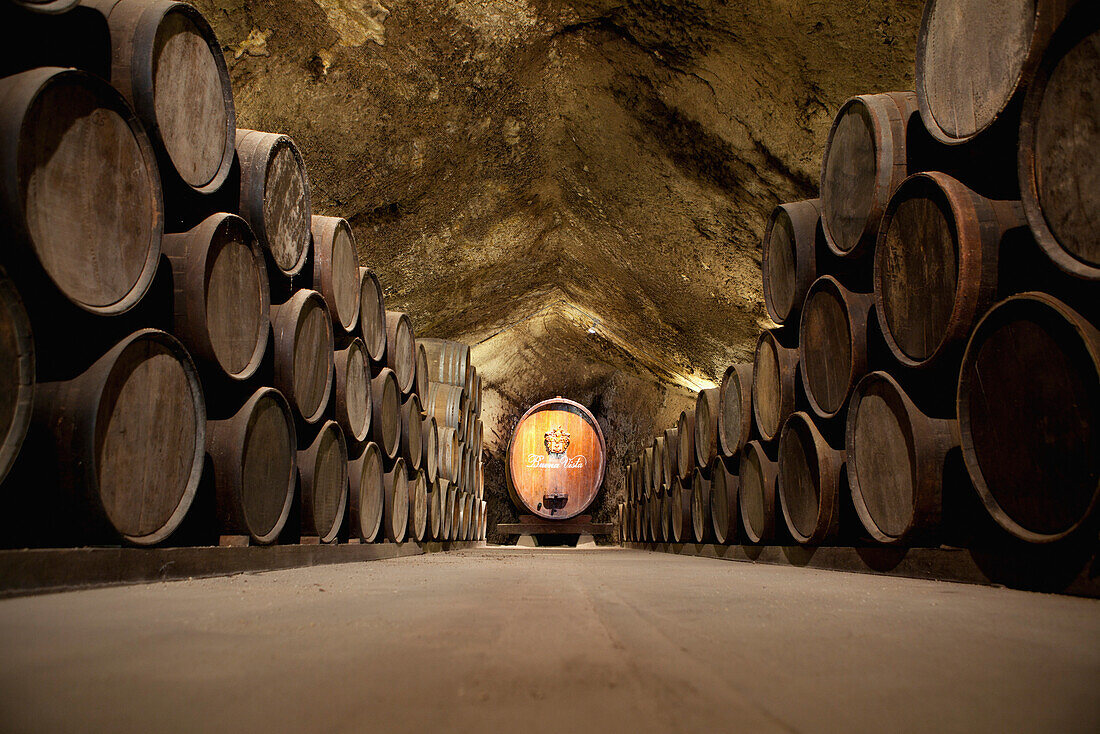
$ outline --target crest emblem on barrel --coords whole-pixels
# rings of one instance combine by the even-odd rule
[[[548,455],[559,457],[565,454],[568,448],[570,441],[570,434],[559,425],[544,434],[544,442]]]

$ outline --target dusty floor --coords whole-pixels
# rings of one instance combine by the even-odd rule
[[[616,549],[550,551],[489,549],[208,580],[87,591],[0,601],[0,731],[443,731],[520,732],[1021,731],[1096,732],[1100,725],[1100,605],[1097,601],[961,585],[735,563]]]

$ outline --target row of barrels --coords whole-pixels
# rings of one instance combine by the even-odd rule
[[[1008,536],[1029,543],[1055,543],[1094,527],[1100,498],[1100,335],[1098,329],[1097,229],[1085,213],[1095,209],[1091,147],[1100,113],[1094,103],[1100,56],[1100,8],[1094,4],[1010,3],[1035,23],[1024,50],[1034,59],[1012,84],[1017,101],[972,130],[939,128],[937,112],[991,91],[972,89],[969,66],[946,64],[943,59],[1024,52],[1009,39],[978,48],[968,30],[997,33],[996,23],[959,24],[984,3],[932,0],[926,6],[915,92],[857,95],[842,106],[832,126],[823,159],[820,198],[778,205],[764,234],[762,267],[765,307],[778,328],[766,330],[757,341],[753,364],[730,366],[718,388],[709,389],[627,467],[624,538],[679,540],[690,527],[696,540],[767,542],[788,539],[807,545],[842,542],[918,545],[942,543],[959,510],[950,499],[960,484]],[[967,94],[954,98],[951,78],[962,73]],[[1014,138],[985,131],[985,127],[1018,130]],[[999,175],[1018,162],[1018,176]]]
[[[247,538],[249,542],[359,540],[478,536],[482,480],[479,379],[463,344],[415,338],[409,315],[388,309],[376,274],[359,266],[359,248],[345,219],[313,214],[305,161],[291,137],[237,128],[221,48],[204,18],[191,5],[163,0],[96,0],[48,17],[46,29],[77,11],[98,13],[109,32],[110,64],[103,73],[51,66],[23,70],[0,79],[0,220],[8,241],[0,259],[0,474],[11,502],[1,542],[6,545],[63,545],[125,541],[139,546],[162,542],[185,523],[208,530],[202,537]],[[433,506],[468,523],[449,532],[424,529],[422,508]],[[43,27],[6,5],[4,14],[31,35]],[[462,383],[459,397],[448,394],[432,378]]]

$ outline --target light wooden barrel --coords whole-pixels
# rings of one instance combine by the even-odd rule
[[[397,457],[390,470],[384,474],[384,501],[383,528],[384,536],[389,542],[403,543],[407,535],[409,514],[409,483],[407,471],[404,461],[401,457]]]
[[[806,292],[818,274],[817,253],[819,241],[823,238],[820,222],[820,199],[783,203],[773,210],[766,227],[762,249],[762,269],[764,301],[768,316],[780,326],[797,316]]]
[[[0,483],[4,479],[19,453],[31,421],[35,384],[35,357],[34,344],[29,320],[20,295],[12,282],[0,267]]]
[[[360,334],[372,363],[379,364],[385,360],[386,337],[384,316],[385,312],[384,296],[380,282],[374,272],[368,268],[360,267],[360,307],[359,324]]]
[[[461,446],[458,440],[457,433],[453,427],[445,426],[437,428],[438,436],[438,474],[453,484],[459,482],[461,455]]]
[[[727,458],[738,456],[745,443],[752,438],[753,431],[752,394],[752,364],[736,364],[728,367],[723,376],[719,389],[719,403],[717,431],[720,453]]]
[[[454,489],[452,484],[446,479],[442,478],[439,480],[441,495],[440,494],[441,514],[441,540],[450,540],[452,532],[453,510],[453,501]]]
[[[409,316],[403,312],[389,310],[385,312],[386,340],[386,365],[394,371],[398,389],[405,395],[415,388],[415,346],[416,342]]]
[[[384,499],[383,459],[377,444],[368,441],[358,457],[352,460],[349,465],[349,515],[351,536],[368,543],[374,542],[379,536],[382,526]]]
[[[429,389],[430,377],[427,359],[427,353],[425,347],[417,341],[415,348],[415,387],[414,391],[420,398],[422,402],[427,399]]]
[[[354,236],[350,226],[344,218],[312,215],[311,220],[311,232],[313,247],[313,288],[323,295],[329,308],[335,330],[348,334],[354,333],[360,318],[361,275],[359,271],[358,256]]]
[[[769,457],[761,442],[755,440],[747,442],[740,455],[739,468],[739,511],[746,540],[752,543],[761,543],[770,541],[775,537],[776,489],[778,470],[776,462]]]
[[[760,336],[757,343],[753,368],[752,395],[752,406],[758,432],[763,440],[770,441],[776,438],[786,418],[796,409],[797,392],[798,349],[783,346],[774,332],[765,330]]]
[[[109,316],[127,311],[143,297],[152,282],[160,255],[164,216],[156,157],[137,117],[122,96],[102,80],[79,70],[44,67],[0,79],[0,204],[6,237],[3,259],[10,273],[17,273],[27,298],[41,288],[55,291],[82,310]]]
[[[298,451],[298,461],[301,490],[301,531],[303,536],[316,536],[324,543],[333,542],[339,532],[348,501],[349,465],[347,446],[344,436],[336,422],[331,420],[323,422],[313,442]]]
[[[156,147],[162,175],[178,180],[191,189],[203,193],[216,192],[226,181],[233,163],[236,122],[231,82],[220,43],[203,15],[190,4],[165,0],[120,0],[94,3],[104,9],[111,35],[111,82],[133,106]]]
[[[663,434],[655,437],[652,445],[653,453],[653,463],[651,469],[653,475],[651,480],[655,490],[659,492],[665,483],[664,480],[664,466],[667,460],[666,455],[666,448]]]
[[[252,232],[244,220],[232,214],[213,214],[186,233],[165,235],[162,248],[172,267],[174,294],[174,332],[199,362],[234,380],[246,380],[256,373],[266,352],[270,328],[269,311],[271,305],[266,270],[262,254]]]
[[[992,308],[976,326],[963,358],[957,394],[957,409],[963,456],[969,474],[988,512],[1002,528],[1024,541],[1039,543],[1057,541],[1088,526],[1100,500],[1100,334],[1088,319],[1051,295],[1033,292],[1012,296]]]
[[[870,319],[870,310],[873,304],[873,295],[850,291],[829,274],[818,279],[810,289],[801,316],[799,331],[799,370],[807,399],[814,413],[823,418],[833,418],[842,411],[855,384],[868,370],[868,336],[873,323]]]
[[[711,530],[715,543],[727,544],[738,539],[738,517],[739,513],[738,502],[739,478],[737,474],[731,474],[723,457],[715,457],[711,465],[710,505]]]
[[[835,538],[840,528],[840,477],[845,459],[844,451],[830,447],[808,413],[799,411],[792,414],[784,424],[778,446],[778,491],[782,512],[787,528],[796,542],[806,545],[819,545]]]
[[[711,538],[712,528],[712,522],[710,514],[710,505],[711,483],[700,467],[696,467],[692,480],[692,493],[691,500],[693,537],[695,542],[702,543]]]
[[[440,513],[442,508],[442,504],[440,498],[440,488],[439,481],[428,482],[428,499],[427,503],[428,513],[428,519],[426,533],[428,538],[435,540],[439,540],[440,533],[442,526]]]
[[[437,424],[434,416],[425,416],[422,422],[422,467],[426,473],[427,482],[434,484],[437,480],[439,473],[439,440]]]
[[[425,347],[430,381],[465,387],[467,381],[467,375],[471,364],[470,359],[470,349],[468,345],[443,339],[421,339],[417,341]]]
[[[407,537],[417,542],[423,542],[426,537],[428,522],[428,495],[426,478],[423,471],[416,471],[409,476],[407,484],[409,500]]]
[[[333,333],[329,315],[323,298],[315,291],[299,290],[284,304],[271,306],[271,321],[274,337],[274,386],[280,390],[306,423],[315,424],[320,420],[329,401],[333,382]]]
[[[720,413],[720,388],[709,388],[698,392],[695,410],[695,465],[703,471],[704,475],[709,474],[709,468],[713,459],[718,455],[718,421]]]
[[[677,434],[679,442],[677,451],[678,475],[681,480],[690,480],[693,474],[696,454],[695,447],[695,417],[694,410],[688,411],[681,411],[677,426]]]
[[[237,129],[235,139],[235,146],[241,169],[241,186],[239,204],[240,215],[249,223],[277,273],[290,278],[300,274],[308,260],[311,238],[311,207],[309,182],[302,156],[292,139],[285,135],[242,129]]]
[[[254,543],[265,544],[275,542],[285,525],[293,503],[297,473],[297,439],[292,410],[283,395],[273,388],[263,386],[229,419],[207,421],[206,452],[210,459],[217,500],[217,516],[220,535],[249,535]]]
[[[354,337],[345,349],[334,352],[335,419],[345,433],[349,442],[357,444],[367,440],[370,434],[372,419],[372,399],[370,374],[368,360],[362,341]]]
[[[426,413],[435,417],[438,425],[442,427],[451,427],[461,431],[463,427],[463,421],[466,414],[466,396],[462,388],[444,383],[430,382],[426,401],[424,407]]]
[[[451,533],[450,540],[461,540],[464,532],[464,524],[466,520],[466,505],[464,493],[453,488],[452,517]]]
[[[410,472],[419,470],[422,464],[423,448],[423,415],[419,400],[416,395],[412,394],[401,405],[401,425],[400,452]]]
[[[401,427],[401,409],[400,394],[392,371],[384,367],[371,381],[371,435],[384,457],[391,460],[397,456],[400,447]]]
[[[662,484],[665,486],[670,486],[672,481],[678,474],[678,461],[679,439],[677,427],[664,429],[664,448],[662,472]]]

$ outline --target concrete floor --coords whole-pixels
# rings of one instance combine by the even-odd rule
[[[972,586],[748,564],[617,549],[569,550],[488,549],[214,579],[95,590],[0,601],[0,731],[93,731],[506,732],[689,732],[1100,731],[1100,602]]]

